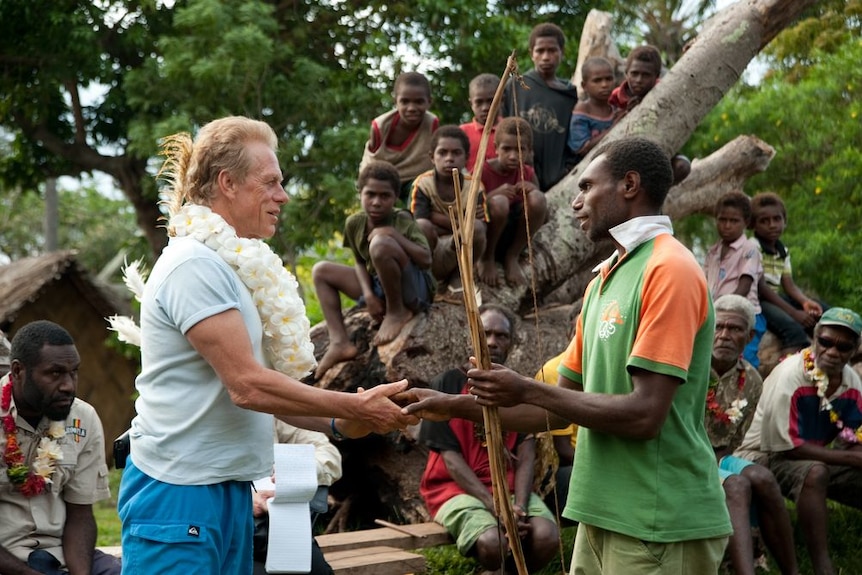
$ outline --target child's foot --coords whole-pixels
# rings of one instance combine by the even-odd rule
[[[345,361],[355,358],[358,354],[358,350],[356,346],[349,342],[341,343],[333,343],[331,341],[329,346],[314,372],[314,379],[319,379],[332,367],[336,364]]]
[[[387,312],[382,322],[378,331],[373,340],[373,344],[377,346],[388,343],[395,339],[399,334],[404,325],[411,320],[414,314],[410,310],[406,310],[402,313],[398,314]]]
[[[496,263],[493,259],[489,260],[483,258],[476,264],[478,279],[489,286],[494,287],[498,285],[498,275]]]
[[[520,265],[517,257],[512,258],[506,258],[504,265],[504,273],[507,283],[511,286],[518,286],[526,283],[526,278]]]

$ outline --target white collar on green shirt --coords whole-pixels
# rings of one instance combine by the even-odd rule
[[[637,216],[609,229],[609,233],[616,242],[624,247],[627,252],[663,233],[673,234],[672,222],[667,215]],[[609,264],[619,255],[617,249],[609,258],[595,267],[593,271],[598,272],[604,264]]]

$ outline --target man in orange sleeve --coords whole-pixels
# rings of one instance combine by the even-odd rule
[[[575,335],[561,362],[557,386],[549,386],[494,364],[491,370],[472,369],[468,373],[468,394],[451,400],[424,390],[414,390],[416,402],[404,411],[427,417],[481,417],[481,406],[500,406],[504,428],[522,431],[536,431],[575,423],[580,426],[574,467],[564,517],[579,522],[570,572],[588,575],[639,573],[683,575],[717,573],[731,527],[712,451],[703,426],[703,409],[708,383],[714,323],[714,314],[703,273],[692,254],[672,236],[670,220],[660,211],[673,177],[669,158],[659,146],[645,138],[631,138],[602,145],[578,181],[580,190],[572,205],[581,228],[592,241],[611,239],[616,249],[587,288]]]

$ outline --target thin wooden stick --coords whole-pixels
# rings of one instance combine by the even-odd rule
[[[491,130],[498,113],[508,75],[518,72],[514,50],[508,59],[506,69],[496,90],[484,128],[477,155],[477,160],[464,207],[461,202],[460,175],[457,170],[453,171],[456,210],[450,205],[449,212],[462,283],[465,309],[469,327],[473,351],[478,366],[486,370],[491,368],[490,356],[478,309],[473,271],[473,256],[472,252],[476,210],[480,193],[481,175]],[[483,406],[483,418],[489,457],[494,504],[497,514],[502,520],[506,535],[519,575],[528,575],[506,477],[507,465],[501,420],[497,408]]]

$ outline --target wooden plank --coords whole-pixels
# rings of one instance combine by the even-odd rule
[[[325,557],[336,575],[404,575],[410,573],[422,573],[425,569],[425,558],[421,555],[391,547],[381,546],[373,546],[325,553]]]
[[[373,546],[387,546],[402,549],[418,549],[450,544],[452,540],[445,528],[434,522],[402,525],[400,531],[389,528],[381,528],[322,535],[316,537],[318,544],[325,553]],[[401,531],[410,531],[413,535],[408,535]]]

